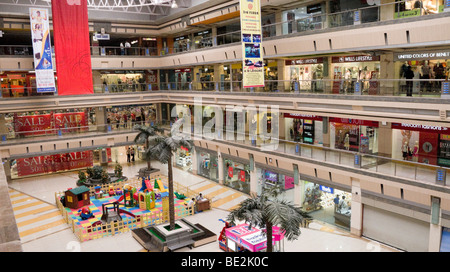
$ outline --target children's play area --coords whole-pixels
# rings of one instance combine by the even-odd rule
[[[118,183],[90,188],[85,186],[81,186],[74,188],[70,188],[63,192],[55,195],[60,210],[68,223],[72,225],[74,233],[83,241],[100,238],[106,236],[113,235],[139,227],[158,224],[168,220],[169,201],[168,198],[168,188],[163,184],[167,182],[167,177],[161,176],[155,177],[137,178],[126,183]],[[176,218],[184,217],[194,213],[193,208],[186,205],[188,200],[181,190],[174,194],[175,210]]]

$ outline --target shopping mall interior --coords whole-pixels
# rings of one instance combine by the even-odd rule
[[[158,172],[158,176],[147,176],[162,188],[157,179],[172,176],[178,190],[190,195],[201,193],[208,197],[210,208],[184,217],[194,223],[202,225],[216,234],[219,239],[198,247],[180,247],[177,252],[223,252],[219,242],[228,215],[244,201],[263,194],[267,189],[278,187],[282,191],[275,198],[298,207],[309,218],[300,226],[301,236],[274,248],[287,252],[369,252],[450,252],[450,155],[450,31],[450,10],[450,0],[309,0],[247,0],[253,17],[260,25],[259,34],[245,35],[242,0],[105,0],[67,0],[68,7],[48,0],[0,0],[0,196],[0,252],[105,251],[148,251],[129,226],[121,234],[87,239],[76,230],[76,220],[68,220],[68,192],[80,191],[83,172],[100,167],[107,173],[121,171],[130,184],[143,177],[140,171],[150,163]],[[139,127],[157,127],[162,135],[171,135],[181,119],[183,135],[192,139],[193,146],[180,145],[173,149],[170,164],[147,158],[146,142],[138,142]],[[64,8],[81,6],[80,28],[60,18]],[[70,42],[85,48],[80,51],[70,51]],[[239,247],[230,242],[227,250],[238,251]],[[75,26],[82,34],[66,34]],[[88,233],[97,225],[89,222]],[[91,187],[91,198],[98,197]]]

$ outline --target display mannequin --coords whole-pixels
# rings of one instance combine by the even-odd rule
[[[407,160],[409,155],[410,149],[410,148],[407,142],[406,141],[403,143],[402,150],[403,160]]]
[[[346,150],[349,150],[350,145],[349,140],[350,142],[349,136],[347,133],[344,140],[344,146]]]
[[[418,141],[415,141],[415,144],[413,150],[413,161],[417,162],[418,160],[419,145]]]
[[[428,61],[425,61],[421,68],[422,79],[430,79],[431,77],[431,69],[428,63]],[[431,91],[430,88],[430,82],[428,81],[424,81],[420,82],[422,83],[421,89],[424,91]]]

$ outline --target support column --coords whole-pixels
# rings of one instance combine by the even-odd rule
[[[276,36],[279,36],[283,34],[283,32],[282,30],[283,24],[280,23],[283,21],[282,14],[282,12],[276,12],[275,15],[275,23],[279,23],[277,24],[276,25]]]
[[[0,139],[1,141],[6,140],[8,134],[8,130],[6,124],[5,114],[0,114]]]
[[[392,157],[392,132],[391,123],[389,122],[383,123],[385,122],[381,122],[379,123],[378,134],[378,154],[379,156]]]
[[[251,171],[250,172],[250,196],[257,195],[258,189],[258,179],[256,169],[256,167],[252,168],[255,170]]]
[[[328,117],[323,117],[323,129],[322,127],[323,135],[322,140],[324,148],[325,147],[330,147],[330,123]]]
[[[97,131],[102,132],[106,132],[108,131],[107,120],[107,116],[106,107],[95,107],[95,114],[96,118],[95,119],[96,121]]]
[[[224,65],[222,64],[214,64],[214,87],[215,91],[221,91],[221,75],[224,75]]]
[[[195,148],[194,147],[191,151],[191,156],[192,170],[192,174],[197,174],[198,167],[197,156],[197,152]]]
[[[355,235],[357,236],[361,236],[362,234],[362,221],[363,207],[361,198],[361,194],[360,181],[357,179],[353,179],[352,177],[352,186],[351,191],[352,189],[351,210],[351,215],[350,232]]]
[[[212,46],[215,47],[217,46],[217,29],[216,27],[212,27],[211,31],[212,35],[211,33],[212,37]]]
[[[283,91],[289,90],[289,78],[286,78],[285,67],[286,67],[285,62],[285,60],[281,59],[282,60],[277,60],[277,66],[278,80],[277,89],[281,92],[285,92]]]
[[[218,183],[222,185],[223,185],[224,181],[224,172],[223,159],[221,154],[220,147],[217,151],[218,155]]]
[[[432,195],[431,206],[430,226],[429,241],[429,252],[439,252],[440,250],[440,245],[442,232],[441,217],[440,198],[434,197]]]
[[[395,71],[394,58],[393,53],[388,53],[380,56],[380,79],[392,79],[396,78]],[[393,95],[395,90],[396,82],[394,81],[382,80],[379,82],[380,86],[380,95]]]

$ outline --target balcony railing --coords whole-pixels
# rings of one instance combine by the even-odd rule
[[[384,21],[395,20],[405,18],[428,16],[445,12],[443,0],[438,0],[434,6],[430,6],[428,0],[405,0],[388,3],[347,10],[333,13],[326,13],[306,15],[301,18],[263,25],[262,30],[263,38],[275,37],[283,35],[287,35],[300,32],[313,31],[330,28],[335,28]],[[94,56],[160,56],[191,51],[228,44],[241,42],[241,33],[240,30],[198,39],[194,38],[181,42],[177,42],[177,46],[160,48],[150,47],[131,47],[127,48],[118,46],[91,46],[91,54]],[[33,51],[31,45],[0,45],[0,55],[31,56]],[[393,18],[381,19],[385,11],[388,14],[393,14]]]
[[[95,94],[102,93],[107,94],[137,92],[166,91],[192,91],[215,92],[259,93],[268,93],[315,94],[319,95],[323,94],[341,96],[363,95],[374,96],[407,96],[409,89],[412,97],[429,97],[442,98],[446,99],[450,98],[449,87],[449,79],[380,79],[358,80],[334,79],[319,79],[315,80],[265,80],[265,87],[243,88],[242,81],[232,81],[228,80],[220,81],[165,82],[159,83],[124,83],[120,84],[114,83],[108,84],[94,85],[93,88]],[[57,93],[38,93],[35,86],[31,87],[23,86],[16,86],[9,88],[1,88],[2,99],[6,99],[31,96],[57,95]]]

